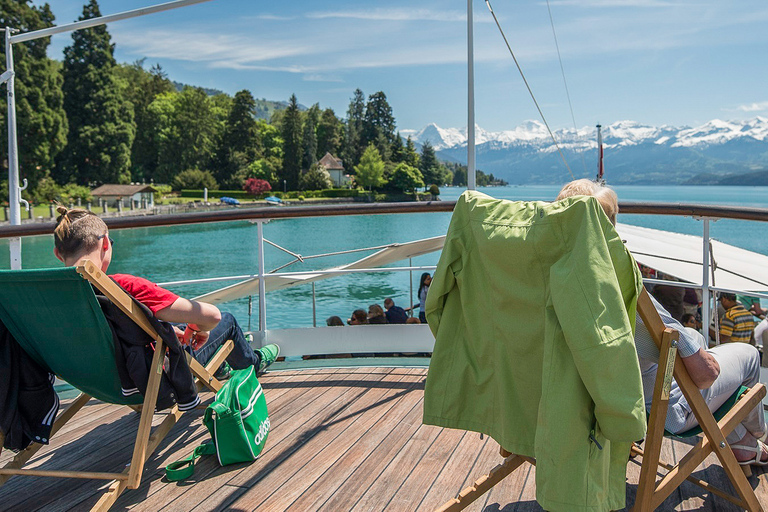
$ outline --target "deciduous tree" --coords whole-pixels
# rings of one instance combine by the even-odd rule
[[[384,171],[385,165],[378,151],[374,145],[370,144],[366,149],[362,156],[359,164],[355,168],[356,175],[354,180],[363,187],[368,187],[370,191],[375,187],[379,187],[385,183],[384,176]]]
[[[390,180],[389,184],[396,189],[404,192],[415,191],[417,188],[424,187],[424,183],[423,178],[419,170],[404,163],[400,163],[396,167]]]

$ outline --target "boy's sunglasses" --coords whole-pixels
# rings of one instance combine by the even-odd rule
[[[110,237],[109,238],[106,234],[104,235],[100,235],[97,239],[101,240],[102,239],[105,237],[107,237],[109,241],[111,246],[113,246],[115,245],[115,241]]]

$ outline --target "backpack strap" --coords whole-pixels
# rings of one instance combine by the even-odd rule
[[[182,480],[190,477],[194,472],[194,466],[198,458],[204,455],[212,455],[216,453],[216,449],[214,443],[210,442],[206,442],[195,448],[192,454],[186,458],[166,465],[166,478],[171,482]]]

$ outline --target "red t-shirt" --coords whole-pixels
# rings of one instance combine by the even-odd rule
[[[126,274],[114,274],[110,276],[132,296],[151,310],[153,314],[173,304],[179,297],[179,296],[169,291],[146,279],[139,277]]]

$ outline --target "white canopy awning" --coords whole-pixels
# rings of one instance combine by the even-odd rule
[[[686,282],[700,284],[702,279],[702,237],[694,236],[622,224],[617,224],[617,231],[638,262]],[[712,240],[712,253],[716,266],[714,282],[710,282],[711,286],[728,289],[761,292],[768,291],[768,256]],[[441,250],[444,244],[445,235],[411,242],[393,244],[371,255],[349,264],[336,267],[327,270],[339,271],[357,269],[378,268],[398,261]],[[245,296],[258,294],[259,278],[255,277],[195,298],[197,300],[215,304],[231,301]],[[309,273],[298,275],[266,275],[265,280],[266,292],[308,283],[333,277],[333,274],[317,274]]]
[[[441,250],[444,244],[445,236],[441,236],[404,243],[395,243],[371,255],[349,264],[327,269],[335,271],[376,268],[399,261],[429,253]],[[224,288],[196,297],[195,300],[216,304],[233,300],[246,296],[258,294],[259,278],[255,277]],[[334,274],[303,274],[296,276],[265,275],[265,291],[272,291],[334,277]]]
[[[686,282],[701,284],[703,275],[702,265],[703,249],[702,237],[622,224],[617,224],[617,230],[628,248],[638,262]],[[768,290],[768,256],[746,250],[711,239],[712,254],[716,267],[713,282],[710,278],[710,285],[715,287],[736,290],[763,292]]]

